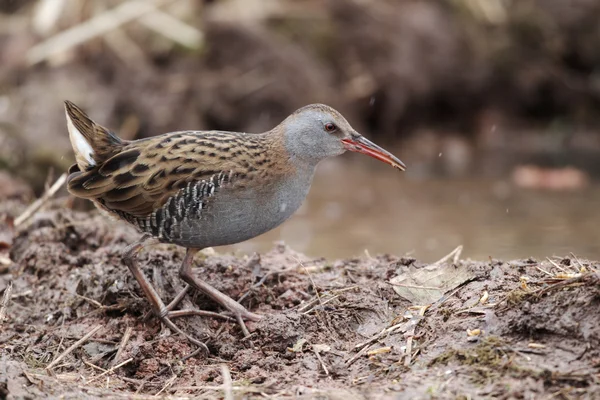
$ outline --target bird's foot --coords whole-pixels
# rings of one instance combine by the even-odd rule
[[[242,331],[247,338],[250,334],[243,320],[257,321],[262,318],[260,315],[250,312],[238,302],[224,294],[215,290],[215,292],[210,291],[213,299],[220,304],[230,312],[232,317],[218,313],[193,309],[179,310],[174,310],[174,309],[187,293],[191,287],[190,285],[186,285],[166,307],[168,312],[167,316],[170,318],[174,318],[188,316],[196,316],[220,318],[230,320],[236,319]]]
[[[205,343],[199,340],[184,332],[176,325],[172,322],[170,318],[176,316],[172,316],[170,312],[164,307],[160,312],[158,316],[162,323],[170,329],[175,332],[185,337],[189,342],[203,350],[206,355],[210,354],[209,350]]]
[[[225,294],[221,292],[203,280],[195,276],[192,271],[191,267],[194,255],[199,249],[188,248],[180,269],[180,276],[188,285],[175,298],[169,306],[175,304],[181,300],[187,291],[191,287],[203,293],[232,313],[240,326],[245,337],[248,337],[250,334],[243,320],[257,321],[261,319],[260,315],[250,312],[241,304]]]
[[[229,297],[225,296],[227,298],[227,302],[220,303],[231,312],[238,323],[245,337],[251,336],[245,324],[244,320],[255,321],[253,322],[259,321],[262,317],[261,315],[253,313],[249,311],[243,306],[239,303]]]
[[[243,320],[256,321],[261,319],[260,315],[250,312],[238,302],[234,300],[222,293],[218,292],[219,294],[211,293],[217,297],[218,297],[217,302],[227,309],[232,315],[232,317],[225,315],[213,312],[194,309],[178,310],[174,310],[176,307],[190,290],[191,286],[189,284],[184,287],[166,307],[169,318],[175,318],[187,316],[196,316],[220,318],[230,320],[236,320],[246,337],[250,335],[250,334]]]

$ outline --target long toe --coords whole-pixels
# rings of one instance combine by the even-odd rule
[[[234,314],[234,316],[242,318],[245,320],[254,321],[254,322],[259,321],[262,317],[261,315],[248,311],[245,307],[238,302],[228,297],[227,300],[219,303],[224,307]]]
[[[248,337],[250,334],[245,324],[244,320],[254,321],[258,321],[263,317],[259,315],[249,311],[240,304],[234,301],[232,303],[222,304],[232,312],[240,327],[245,337]]]
[[[205,343],[199,340],[184,332],[176,325],[165,315],[160,318],[163,324],[175,332],[183,336],[191,343],[197,346],[203,350],[206,355],[210,354],[209,350]]]

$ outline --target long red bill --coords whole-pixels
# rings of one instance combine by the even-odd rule
[[[364,154],[386,163],[403,171],[406,169],[406,165],[399,159],[389,152],[360,135],[356,135],[349,139],[342,139],[342,142],[347,150]]]

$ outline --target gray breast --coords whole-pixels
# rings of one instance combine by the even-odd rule
[[[143,231],[150,233],[164,242],[177,244],[185,247],[200,248],[238,243],[260,235],[278,226],[292,215],[300,206],[304,200],[310,187],[314,169],[292,175],[287,175],[283,178],[270,180],[261,184],[255,181],[245,186],[237,184],[235,177],[227,173],[221,173],[203,181],[190,183],[173,196],[159,209],[137,224]]]

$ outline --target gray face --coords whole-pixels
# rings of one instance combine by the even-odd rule
[[[353,136],[358,135],[342,115],[331,107],[319,104],[313,104],[300,109],[290,116],[283,122],[283,126],[287,150],[293,158],[315,165],[324,158],[340,155],[346,151],[342,139],[349,139]]]

